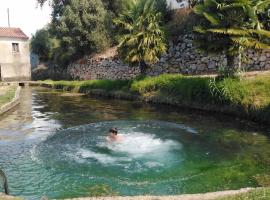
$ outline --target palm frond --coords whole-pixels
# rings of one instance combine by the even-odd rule
[[[203,15],[204,12],[208,12],[207,11],[206,7],[202,4],[200,4],[196,5],[193,9],[194,13],[196,13],[198,15]]]
[[[221,21],[220,21],[219,17],[215,14],[214,13],[204,12],[203,14],[206,19],[213,25],[219,25]]]
[[[239,45],[243,46],[247,48],[256,49],[270,49],[270,46],[269,45],[258,40],[254,38],[248,37],[233,37],[231,38],[233,42]]]
[[[238,35],[243,36],[250,36],[250,34],[249,30],[240,29],[232,28],[227,29],[225,28],[217,28],[215,29],[208,29],[206,30],[207,32],[216,33],[227,35],[231,35],[233,36],[237,35],[240,36]]]
[[[269,9],[270,1],[270,0],[260,0],[256,2],[255,0],[256,4],[257,5],[254,5],[255,8],[260,11],[264,11],[268,9]]]

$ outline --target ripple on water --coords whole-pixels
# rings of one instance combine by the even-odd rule
[[[184,154],[182,150],[182,144],[178,141],[170,137],[176,133],[184,133],[188,134],[197,132],[193,129],[180,124],[176,124],[167,122],[153,121],[114,121],[112,122],[104,122],[75,127],[59,131],[33,149],[32,155],[34,161],[41,161],[53,168],[59,167],[61,162],[71,164],[68,166],[99,168],[110,170],[111,169],[117,167],[117,170],[128,174],[133,173],[141,172],[154,169],[155,171],[165,170],[176,165],[180,165],[184,158]],[[119,142],[108,142],[106,139],[107,131],[112,127],[118,127],[122,140]]]

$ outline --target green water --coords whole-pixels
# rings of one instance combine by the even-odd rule
[[[22,92],[22,102],[17,108],[0,118],[0,167],[7,173],[11,194],[21,196],[27,199],[38,199],[42,196],[59,199],[64,198],[101,195],[139,195],[146,194],[157,195],[194,193],[259,186],[259,176],[270,175],[270,148],[269,129],[250,122],[224,116],[185,110],[166,106],[144,104],[137,102],[133,102],[82,97],[68,97],[61,93],[40,88],[25,88]],[[112,127],[118,127],[123,140],[118,143],[106,142],[106,131]]]

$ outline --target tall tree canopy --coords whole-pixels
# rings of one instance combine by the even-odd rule
[[[81,55],[83,54],[101,50],[108,46],[109,42],[108,34],[105,26],[106,12],[101,1],[99,0],[70,0],[69,6],[67,4],[61,12],[61,16],[57,19],[57,23],[55,24],[54,28],[57,33],[59,39],[61,39],[61,45],[66,46],[71,46],[75,48],[75,51]]]
[[[52,53],[53,48],[55,48],[56,47],[55,40],[51,37],[47,28],[44,28],[37,31],[36,32],[31,39],[31,51],[39,56],[40,61],[47,61],[51,58],[53,51]]]
[[[244,51],[249,48],[254,49],[270,49],[269,42],[270,32],[264,29],[263,20],[260,16],[263,13],[267,11],[270,6],[270,1],[268,0],[204,0],[204,2],[195,6],[194,10],[201,18],[200,25],[194,28],[196,35],[196,42],[199,48],[200,49],[209,53],[225,53],[227,57],[227,71],[228,75],[233,75],[237,69],[241,68],[241,57]]]
[[[62,11],[65,6],[70,4],[70,0],[37,0],[38,4],[41,6],[43,6],[45,2],[49,2],[53,9],[54,14],[52,15],[55,16],[60,15],[61,17]],[[127,0],[102,0],[102,2],[106,10],[110,11],[116,14],[120,12],[122,8],[123,2],[124,1],[129,1]]]
[[[50,4],[52,8],[52,20],[49,26],[49,32],[51,36],[57,38],[60,46],[53,53],[52,57],[54,61],[64,67],[73,60],[88,54],[100,51],[107,47],[111,44],[112,37],[109,33],[111,32],[113,11],[106,10],[105,6],[111,9],[115,8],[111,5],[105,5],[105,2],[110,2],[107,0],[47,0]],[[41,6],[47,1],[45,0],[37,0]],[[119,0],[115,0],[111,2],[121,1]]]

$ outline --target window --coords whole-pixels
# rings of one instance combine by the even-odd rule
[[[17,43],[12,43],[12,50],[13,52],[18,53],[19,51],[19,44]]]

